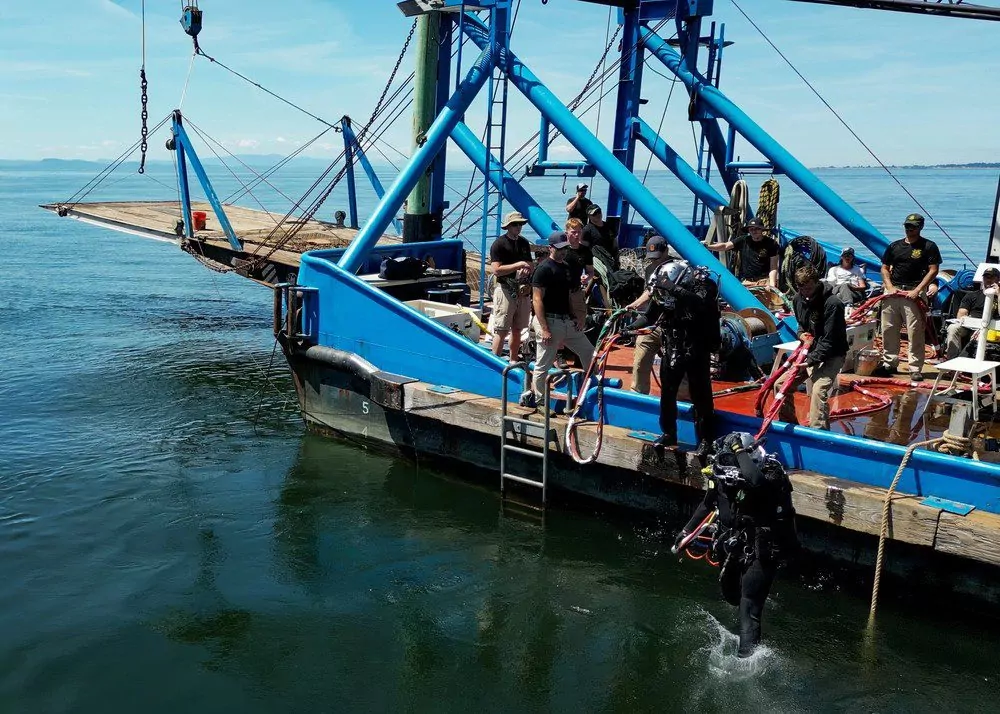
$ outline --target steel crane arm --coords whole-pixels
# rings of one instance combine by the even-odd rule
[[[816,4],[872,9],[974,19],[1000,21],[1000,7],[968,3],[961,0],[791,0],[795,2],[808,2]]]

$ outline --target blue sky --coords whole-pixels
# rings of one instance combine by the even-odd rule
[[[995,128],[1000,109],[995,72],[1000,65],[1000,23],[924,17],[877,11],[822,7],[783,0],[739,0],[741,5],[885,162],[894,164],[1000,161],[1000,138]],[[3,0],[0,15],[0,159],[112,158],[138,138],[140,41],[139,0],[34,0],[28,4]],[[286,0],[278,5],[257,0],[201,0],[206,20],[200,43],[209,54],[330,121],[346,113],[364,122],[378,97],[410,26],[391,0]],[[722,88],[752,116],[810,166],[872,164],[873,160],[738,13],[730,0],[716,0],[716,16],[736,44],[727,50]],[[191,120],[235,153],[289,153],[323,127],[198,57],[193,66],[182,108]],[[569,100],[582,86],[605,44],[606,8],[571,0],[524,0],[512,43],[515,51],[560,97]],[[190,64],[191,44],[178,24],[180,1],[147,0],[147,66],[152,124],[179,104]],[[678,88],[665,116],[662,133],[682,154],[693,155],[692,133],[685,119],[686,98]],[[511,140],[518,144],[537,128],[537,115],[524,101],[513,101],[509,119]],[[657,127],[670,83],[647,72],[645,118]],[[408,152],[408,122],[404,120],[386,135],[389,144]],[[339,149],[339,136],[330,134],[308,151],[314,156],[333,156]],[[606,103],[599,133],[607,137],[613,123]],[[168,158],[159,135],[152,144],[154,158]],[[573,148],[557,143],[553,155],[573,156]],[[745,159],[754,155],[744,144],[736,149]],[[408,72],[414,60],[408,54],[402,67]],[[468,117],[475,128],[482,110]],[[594,128],[596,110],[584,119]]]

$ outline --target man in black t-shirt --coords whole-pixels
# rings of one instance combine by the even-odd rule
[[[535,404],[539,403],[543,395],[546,376],[555,363],[559,350],[564,346],[569,347],[579,358],[585,369],[590,365],[594,352],[593,346],[583,331],[584,319],[574,319],[571,310],[570,292],[572,281],[566,261],[570,245],[563,232],[555,232],[549,238],[549,257],[536,268],[532,277],[532,304],[534,311],[534,327],[537,337],[535,367],[533,372],[532,391]]]
[[[981,290],[969,293],[963,297],[956,315],[956,321],[948,326],[946,344],[946,358],[951,359],[959,356],[974,332],[971,328],[962,325],[962,319],[966,317],[982,319],[987,297],[985,290],[996,290],[1000,275],[1000,270],[991,266],[983,272]],[[996,316],[996,304],[994,303],[994,316]]]
[[[591,248],[600,247],[609,253],[617,262],[618,248],[616,240],[611,234],[609,226],[604,222],[601,207],[593,203],[588,210],[588,220],[583,229],[583,239]]]
[[[922,379],[922,369],[924,361],[925,330],[926,318],[916,301],[933,297],[937,290],[935,281],[941,261],[940,252],[936,244],[920,235],[925,219],[919,214],[909,214],[904,221],[905,237],[890,244],[883,255],[881,270],[886,297],[882,302],[881,324],[883,344],[883,363],[873,372],[873,376],[890,377],[898,367],[901,330],[905,320],[909,345],[908,363],[912,383],[919,383]]]
[[[587,213],[592,203],[586,196],[588,188],[587,184],[581,183],[576,186],[576,193],[574,197],[567,202],[566,209],[569,218],[576,218],[585,223],[587,220]]]
[[[747,233],[732,241],[711,244],[706,246],[709,250],[717,252],[736,249],[738,260],[737,276],[743,283],[766,284],[777,289],[778,281],[779,259],[780,246],[767,232],[764,224],[758,217],[747,222]]]
[[[497,355],[501,354],[506,336],[510,333],[510,361],[518,361],[521,341],[521,331],[529,325],[531,310],[530,285],[533,257],[530,245],[520,232],[527,221],[518,211],[506,214],[502,227],[507,232],[495,240],[490,249],[490,270],[496,278],[497,285],[493,295],[493,333],[492,352]]]
[[[566,253],[565,261],[570,272],[571,285],[570,290],[571,312],[575,319],[583,319],[587,318],[588,308],[587,297],[591,288],[594,274],[593,255],[589,245],[582,241],[583,225],[578,219],[570,218],[565,225],[565,239],[569,244],[569,249]]]

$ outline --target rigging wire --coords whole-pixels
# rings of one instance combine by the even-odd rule
[[[212,63],[217,65],[250,84],[289,106],[316,120],[330,127],[335,126],[332,123],[296,104],[237,71],[205,52],[200,47],[196,47],[192,57],[192,67],[194,57],[199,55],[204,57]],[[185,83],[184,90],[186,94],[187,83]],[[188,77],[190,78],[190,69]]]
[[[235,159],[245,168],[253,172],[253,170],[229,151],[219,142],[208,135],[188,119],[187,123],[204,142],[212,153],[229,172],[243,187],[246,192],[254,201],[273,221],[277,222],[273,215],[266,208],[260,200],[256,197],[243,180],[226,162],[215,149],[212,145],[214,143]],[[284,197],[291,202],[293,200],[270,184],[266,185],[277,191]]]
[[[963,256],[972,263],[976,262],[971,257],[934,217],[926,207],[914,196],[891,170],[874,152],[809,81],[802,74],[740,6],[737,0],[732,0],[733,5],[792,70],[873,158],[878,164],[899,186],[906,194],[928,217],[942,233]]]
[[[135,142],[100,172],[62,204],[71,207],[79,203],[94,190],[114,171],[119,167],[140,147],[142,140],[140,139]],[[171,119],[171,115],[166,115],[150,132],[154,133],[158,130]]]
[[[671,101],[672,96],[678,80],[676,76],[674,76],[671,81],[671,85],[656,131],[657,135],[661,135],[662,129],[667,111]],[[644,185],[650,170],[653,157],[653,153],[650,149],[647,164],[647,165],[644,171],[642,182]]]
[[[303,152],[332,129],[326,126],[321,132],[287,156],[282,159],[276,164],[267,169],[249,184],[250,189],[255,188],[259,183],[264,182],[274,174]],[[238,189],[223,200],[223,203],[233,203],[243,197],[247,193],[242,189]]]

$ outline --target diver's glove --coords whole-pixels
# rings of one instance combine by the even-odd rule
[[[671,549],[671,553],[675,555],[680,552],[682,543],[685,538],[689,535],[689,532],[683,529],[677,536]]]

